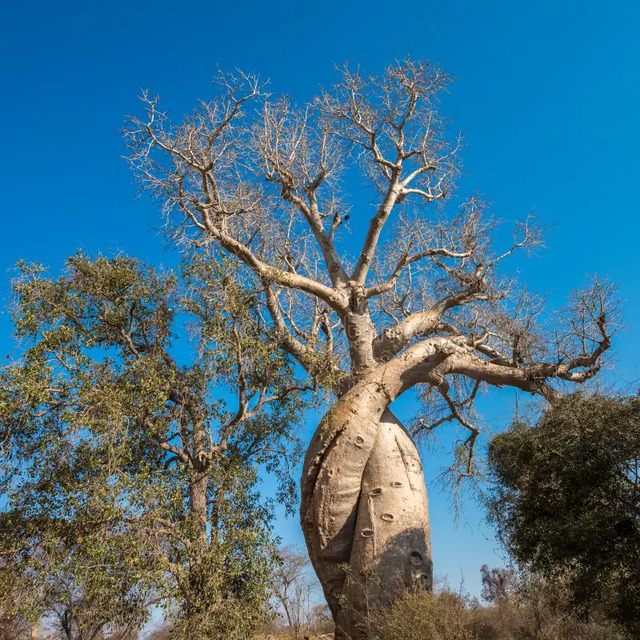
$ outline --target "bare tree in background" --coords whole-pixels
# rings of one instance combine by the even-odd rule
[[[308,571],[310,567],[310,562],[307,554],[298,552],[293,547],[283,547],[278,553],[280,560],[280,565],[276,573],[274,583],[274,589],[277,601],[281,606],[290,631],[293,637],[298,640],[307,634],[312,620],[312,596],[313,584],[309,581]]]
[[[438,96],[449,87],[449,77],[429,63],[409,60],[391,65],[381,76],[367,77],[343,68],[339,83],[304,106],[269,96],[257,77],[221,75],[218,94],[177,125],[172,124],[156,99],[144,94],[145,118],[131,118],[127,131],[133,169],[145,187],[161,200],[179,243],[235,257],[262,288],[263,320],[276,342],[335,398],[309,445],[301,483],[301,520],[309,553],[337,625],[337,638],[362,636],[358,621],[365,608],[404,587],[431,588],[432,573],[427,498],[420,460],[412,438],[388,407],[399,395],[417,386],[427,409],[418,422],[421,431],[454,421],[468,433],[460,440],[452,470],[461,477],[474,472],[474,446],[478,433],[473,410],[478,393],[487,388],[509,386],[554,401],[563,383],[581,383],[595,375],[611,339],[612,289],[597,280],[574,296],[565,310],[553,319],[543,313],[541,303],[499,272],[503,261],[514,253],[539,247],[543,236],[531,217],[515,227],[512,242],[500,248],[493,233],[497,224],[478,197],[462,201],[452,196],[459,167],[459,140],[449,140],[438,106]],[[379,588],[366,602],[359,586],[363,577]],[[348,236],[351,223],[359,233]]]
[[[487,602],[493,604],[500,604],[510,601],[518,591],[519,587],[518,580],[518,575],[514,570],[503,568],[490,568],[485,564],[480,568],[482,586],[481,595],[482,599]]]

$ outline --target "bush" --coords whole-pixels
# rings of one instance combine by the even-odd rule
[[[406,594],[395,601],[389,609],[376,611],[370,616],[371,622],[369,637],[373,640],[626,640],[630,638],[621,628],[593,614],[591,620],[581,620],[570,613],[569,600],[566,588],[561,584],[549,584],[538,578],[501,570],[486,571],[482,575],[492,578],[509,576],[510,588],[501,591],[489,606],[482,606],[476,599],[446,590],[434,595],[426,592]],[[495,590],[484,590],[485,595],[490,592],[495,596]]]
[[[627,628],[634,637],[640,637],[640,453],[640,398],[573,395],[566,397],[545,412],[533,427],[519,421],[491,441],[488,460],[495,479],[490,506],[500,535],[516,561],[545,576],[549,582],[563,581],[570,596],[570,608],[583,616],[599,609]]]
[[[371,618],[372,622],[371,637],[378,640],[474,640],[474,634],[467,628],[466,612],[467,602],[463,597],[447,591],[436,595],[426,592],[418,593],[408,593],[396,601],[390,609],[373,613]]]

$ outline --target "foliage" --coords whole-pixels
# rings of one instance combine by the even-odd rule
[[[373,638],[377,640],[421,640],[425,638],[436,640],[473,640],[474,637],[467,627],[465,616],[466,603],[460,595],[449,592],[444,592],[436,595],[426,592],[408,593],[394,603],[391,609],[374,613],[372,618]]]
[[[582,621],[568,611],[567,593],[563,586],[549,583],[533,576],[508,570],[482,568],[483,578],[496,579],[504,585],[503,578],[508,575],[509,589],[501,597],[485,606],[462,592],[456,594],[445,588],[434,594],[408,592],[393,602],[390,609],[374,612],[370,632],[374,640],[422,640],[426,638],[448,640],[623,640],[629,637],[618,627],[600,619]]]
[[[292,495],[288,467],[298,454],[294,430],[304,403],[293,370],[250,316],[256,315],[255,294],[236,278],[227,264],[211,261],[185,261],[177,273],[162,273],[128,257],[91,259],[79,254],[68,260],[64,274],[53,280],[41,266],[22,264],[15,285],[14,317],[19,351],[0,373],[0,409],[3,455],[0,471],[0,487],[5,497],[0,515],[0,591],[7,600],[18,589],[29,589],[33,597],[19,607],[33,617],[54,612],[75,639],[95,638],[106,629],[133,629],[143,624],[153,603],[177,615],[183,638],[241,637],[262,623],[269,594],[269,577],[274,557],[270,530],[271,508],[257,493],[257,467],[262,464],[280,478],[280,495]],[[188,329],[190,341],[178,340]]]
[[[553,580],[566,581],[574,606],[584,613],[599,606],[636,634],[640,629],[640,399],[583,395],[567,396],[546,412],[534,427],[516,421],[508,431],[495,437],[490,446],[489,456],[496,483],[491,502],[494,518],[509,549],[516,559]]]

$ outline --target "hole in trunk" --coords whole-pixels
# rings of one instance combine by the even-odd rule
[[[361,436],[357,436],[355,439],[355,446],[358,447],[362,447],[364,440]]]
[[[394,520],[394,516],[393,515],[389,513],[386,513],[381,515],[381,519],[384,521],[390,522]]]
[[[362,530],[361,535],[363,537],[367,537],[365,538],[371,537],[375,534],[374,533],[373,529],[370,528],[366,528]]]
[[[413,566],[420,566],[423,564],[423,560],[421,555],[419,552],[415,551],[411,553],[410,557],[410,561]]]
[[[370,496],[376,496],[381,494],[382,492],[382,488],[373,488],[369,493]]]
[[[404,485],[402,484],[404,483],[396,481],[391,483],[391,486],[395,488],[400,488]]]

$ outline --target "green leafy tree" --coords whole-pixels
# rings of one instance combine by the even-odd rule
[[[178,273],[161,273],[128,257],[90,259],[78,254],[67,261],[64,275],[51,279],[41,266],[23,264],[14,286],[17,353],[0,374],[0,409],[3,450],[0,481],[5,498],[0,515],[0,557],[11,570],[0,573],[0,587],[7,598],[19,585],[31,591],[30,615],[54,614],[69,640],[91,640],[116,629],[124,637],[147,619],[151,604],[163,606],[175,616],[173,626],[185,638],[243,638],[263,622],[274,555],[270,529],[271,509],[257,491],[257,468],[264,465],[278,476],[281,498],[293,491],[287,468],[298,453],[294,431],[304,401],[292,367],[255,320],[255,295],[227,264],[204,259],[183,263]]]
[[[566,583],[576,607],[584,613],[597,606],[622,623],[633,633],[640,633],[640,399],[583,395],[575,394],[562,399],[546,412],[534,427],[518,421],[506,432],[495,437],[490,445],[489,459],[497,483],[490,504],[501,534],[515,558],[551,580],[561,580]]]

